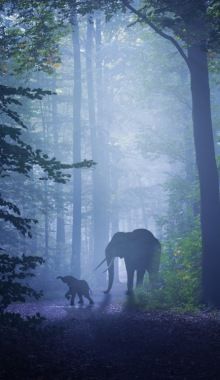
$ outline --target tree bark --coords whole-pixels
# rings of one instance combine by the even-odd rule
[[[105,118],[103,114],[103,102],[104,98],[103,83],[103,63],[101,47],[102,46],[101,35],[101,18],[98,13],[96,16],[95,43],[96,49],[96,54],[95,58],[96,64],[95,70],[96,76],[96,117],[96,131],[95,152],[95,156],[94,158],[97,163],[94,173],[93,211],[94,231],[94,251],[95,259],[97,262],[101,261],[104,255],[105,249],[109,239],[108,201],[108,195],[107,193],[109,177],[107,157],[108,153],[108,147],[106,142],[105,123]],[[98,283],[102,286],[105,281],[105,279],[101,272],[98,272],[96,278]]]
[[[43,202],[44,212],[44,257],[46,261],[46,266],[48,266],[49,248],[49,225],[48,196],[48,185],[46,180],[44,183],[44,198]],[[47,125],[43,107],[42,103],[40,103],[41,117],[42,121],[43,133],[43,146],[45,151],[47,150],[48,140],[48,127]]]
[[[116,205],[113,204],[113,207],[111,211],[111,235],[112,237],[115,233],[119,232],[119,211],[116,202]],[[115,259],[115,265],[114,280],[116,284],[119,284],[120,282],[119,269],[119,259],[117,256]]]
[[[80,47],[79,28],[78,24],[77,15],[73,7],[71,16],[72,36],[73,47],[74,61],[74,87],[73,94],[74,98],[73,111],[73,162],[81,162],[81,91],[82,93],[81,85],[81,66]],[[73,211],[72,234],[72,252],[71,265],[73,274],[80,279],[81,267],[81,170],[73,169]]]
[[[86,71],[87,87],[88,109],[88,113],[90,134],[90,138],[92,158],[95,162],[98,162],[98,158],[96,153],[97,141],[96,115],[95,104],[94,74],[94,63],[93,65],[94,57],[94,21],[92,16],[88,14],[87,21],[86,46]],[[91,230],[92,230],[90,241],[93,244],[90,244],[91,248],[90,255],[92,254],[91,260],[90,262],[93,267],[97,264],[94,255],[94,239],[95,223],[94,210],[98,201],[97,196],[97,172],[96,167],[92,174],[92,194],[93,214]]]
[[[57,271],[59,271],[62,264],[62,256],[64,256],[65,250],[65,227],[64,208],[63,189],[63,185],[56,183],[55,186],[55,194],[56,216],[56,233],[55,262],[55,266]],[[57,119],[58,115],[57,108],[57,96],[53,94],[52,99],[52,123],[53,135],[54,151],[54,155],[61,161],[60,153],[59,144],[59,138],[57,124],[58,123]],[[56,78],[53,78],[52,87],[53,91],[56,92]]]
[[[201,218],[202,244],[203,248],[202,283],[203,301],[216,307],[220,307],[220,212],[219,189],[219,183],[217,167],[215,157],[214,143],[212,127],[210,99],[209,78],[208,72],[207,53],[202,47],[196,45],[188,48],[188,56],[191,78],[192,102],[192,111],[196,157],[199,175],[200,188]]]

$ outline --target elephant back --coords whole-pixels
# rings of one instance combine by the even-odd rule
[[[143,239],[148,242],[149,242],[157,240],[154,236],[149,230],[145,229],[136,229],[130,233],[130,238],[136,240],[136,239],[139,240]]]
[[[69,286],[69,288],[74,288],[76,287],[79,280],[78,280],[74,277],[70,275],[66,276],[65,276],[62,278],[63,282]]]
[[[78,288],[81,293],[83,294],[87,294],[89,292],[90,288],[88,284],[85,280],[79,280],[78,284]]]

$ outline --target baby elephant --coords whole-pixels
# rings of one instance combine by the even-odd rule
[[[75,278],[72,276],[67,276],[61,277],[63,276],[58,276],[57,279],[61,279],[69,288],[68,292],[64,295],[67,299],[71,298],[71,304],[73,307],[74,303],[76,294],[78,295],[79,299],[79,304],[83,304],[83,296],[89,300],[90,304],[95,304],[90,296],[90,289],[88,283],[84,280],[79,280]]]

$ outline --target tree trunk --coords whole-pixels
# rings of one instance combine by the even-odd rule
[[[219,189],[219,184],[217,168],[215,157],[214,143],[212,127],[210,99],[209,79],[208,74],[207,54],[205,50],[199,46],[191,46],[188,50],[188,55],[191,77],[192,103],[192,110],[196,156],[199,175],[200,187],[201,211],[201,222],[203,255],[203,266],[202,281],[203,299],[205,302],[220,308],[220,212]]]
[[[103,258],[106,246],[108,242],[109,236],[108,204],[108,194],[107,196],[109,175],[108,170],[108,163],[106,158],[108,154],[108,147],[106,142],[105,125],[105,119],[103,113],[103,100],[104,96],[103,85],[103,75],[101,43],[101,19],[98,13],[96,19],[95,39],[96,47],[96,96],[97,104],[96,133],[96,137],[95,148],[96,152],[94,158],[97,163],[97,167],[95,168],[94,179],[93,206],[94,234],[94,253],[96,261],[99,262]],[[97,272],[97,282],[103,286],[105,279],[101,272]]]
[[[78,23],[77,16],[73,8],[71,17],[72,35],[73,48],[74,58],[74,88],[73,121],[73,162],[81,162],[81,66],[80,49],[79,28]],[[73,273],[76,277],[80,278],[81,266],[81,169],[73,169],[73,212],[72,235],[72,253],[71,264]]]
[[[55,194],[56,216],[56,240],[55,255],[56,253],[55,262],[55,267],[58,273],[61,266],[62,261],[62,257],[64,257],[65,249],[65,227],[64,208],[63,189],[63,185],[56,183],[55,186]],[[57,117],[58,117],[57,106],[57,96],[53,94],[52,99],[52,127],[53,133],[54,151],[54,155],[61,161],[60,153],[59,144],[58,127],[57,129],[58,122]],[[56,78],[53,78],[52,87],[53,91],[56,92]]]
[[[44,187],[44,231],[45,239],[44,256],[46,260],[48,260],[49,252],[49,221],[48,204],[48,188],[47,183],[45,180]]]
[[[116,205],[113,204],[113,206],[111,214],[111,235],[112,237],[115,233],[119,232],[119,211],[116,202]],[[115,283],[118,284],[120,283],[119,268],[119,259],[117,256],[115,259],[115,274],[114,272],[115,278]],[[116,187],[115,189],[117,189]]]
[[[92,15],[88,15],[87,20],[86,48],[86,73],[87,85],[88,107],[88,112],[91,146],[92,158],[95,162],[99,162],[96,154],[97,140],[96,120],[95,103],[94,78],[94,69],[93,65],[94,49],[93,38],[94,40],[94,23]],[[93,267],[97,264],[94,255],[94,235],[95,225],[94,210],[98,201],[97,196],[98,192],[97,185],[97,172],[96,167],[92,174],[92,196],[93,210],[92,227],[91,240],[92,244],[89,244],[92,248],[89,255],[93,254],[90,262]]]
[[[44,198],[43,202],[44,210],[44,257],[46,261],[46,266],[48,266],[49,248],[49,221],[48,200],[48,185],[46,180],[44,183]],[[44,151],[46,151],[48,146],[48,127],[46,121],[46,119],[43,107],[42,102],[40,102],[41,117],[42,121],[43,133],[43,143]]]
[[[64,204],[62,190],[62,185],[56,184],[56,270],[59,271],[62,266],[62,262],[64,257],[65,251],[65,229],[64,208]]]

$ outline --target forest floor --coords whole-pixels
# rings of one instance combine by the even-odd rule
[[[136,310],[126,299],[123,293],[124,289],[116,292],[109,296],[95,295],[95,306],[89,305],[70,307],[65,300],[47,301],[15,305],[11,310],[27,316],[39,312],[47,318],[42,327],[37,330],[13,329],[0,328],[0,379],[9,380],[102,380],[152,380],[201,380],[220,380],[220,315],[200,312],[195,314],[182,314],[167,312],[152,312]]]

